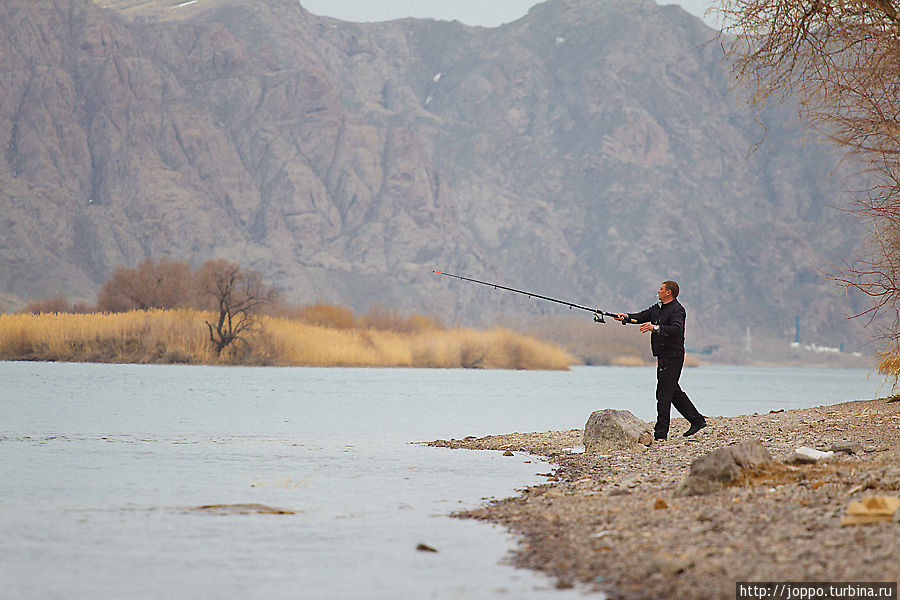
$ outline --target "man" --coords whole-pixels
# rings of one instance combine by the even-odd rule
[[[682,435],[686,437],[696,433],[706,425],[705,417],[701,415],[678,383],[684,362],[685,352],[684,346],[685,310],[677,300],[679,285],[673,281],[663,281],[658,292],[659,303],[637,313],[620,313],[616,315],[615,320],[623,321],[627,318],[631,322],[640,323],[640,331],[644,333],[651,332],[651,345],[652,353],[658,360],[656,395],[657,401],[657,419],[654,430],[655,440],[665,440],[668,434],[670,419],[670,406],[674,405],[677,411],[689,421],[691,427]]]

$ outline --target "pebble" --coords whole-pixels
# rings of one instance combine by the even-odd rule
[[[547,573],[564,587],[577,583],[603,592],[611,600],[687,598],[708,599],[734,597],[734,581],[900,581],[900,523],[892,521],[842,528],[840,524],[849,502],[874,494],[896,495],[900,487],[900,433],[890,420],[900,418],[900,404],[881,399],[814,408],[732,417],[707,417],[709,426],[686,441],[679,434],[688,424],[681,418],[672,420],[672,437],[665,443],[614,455],[573,453],[563,450],[581,445],[580,430],[502,435],[430,442],[433,446],[525,452],[543,457],[558,465],[547,483],[527,488],[519,495],[455,515],[503,524],[523,540],[515,555],[515,564]],[[766,467],[746,472],[740,481],[707,496],[675,497],[674,492],[695,459],[715,449],[749,439],[760,439],[776,462]],[[810,464],[786,464],[799,446],[835,454],[831,459]]]

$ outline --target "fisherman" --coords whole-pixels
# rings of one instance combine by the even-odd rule
[[[654,430],[655,440],[665,440],[668,434],[670,419],[670,406],[674,405],[677,411],[689,421],[690,427],[682,436],[691,436],[707,425],[705,417],[701,415],[679,384],[679,380],[685,359],[684,334],[686,311],[676,299],[679,293],[679,287],[676,282],[668,280],[662,283],[658,292],[659,303],[637,313],[618,313],[613,317],[622,323],[627,319],[631,322],[640,324],[640,331],[644,333],[651,332],[651,349],[658,362],[656,395],[657,401],[657,418]]]

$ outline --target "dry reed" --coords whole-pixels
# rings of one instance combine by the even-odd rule
[[[542,369],[566,369],[577,361],[574,357],[554,344],[502,329],[486,331],[413,327],[408,331],[332,327],[307,323],[295,319],[265,316],[259,318],[259,325],[241,342],[217,357],[209,341],[205,321],[211,317],[208,313],[187,309],[83,314],[0,314],[0,360],[22,360],[139,363],[239,364],[296,366],[341,366]]]
[[[188,363],[206,363],[214,361],[214,352],[205,337],[204,313],[185,309],[181,310],[156,310],[109,314],[105,313],[72,314],[68,313],[30,314],[25,313],[0,315],[0,359],[89,362]]]
[[[886,376],[891,383],[892,387],[892,391],[896,391],[900,377],[900,352],[896,351],[885,351],[877,354],[877,361],[876,372]]]
[[[555,345],[535,338],[500,329],[477,331],[466,329],[435,329],[410,332],[373,329],[338,329],[315,326],[289,319],[269,318],[263,321],[264,338],[270,347],[269,355],[280,357],[281,364],[327,366],[364,366],[446,368],[565,369],[576,362],[575,358]]]

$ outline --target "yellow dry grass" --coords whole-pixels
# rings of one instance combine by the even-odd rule
[[[877,362],[876,371],[880,374],[887,376],[891,380],[893,388],[896,389],[900,380],[900,352],[896,351],[885,351],[877,354]]]
[[[156,310],[109,314],[103,313],[73,314],[69,313],[29,314],[25,313],[0,315],[0,359],[11,360],[74,361],[80,362],[203,363],[214,362],[214,351],[206,340],[205,314],[196,311],[186,310]]]
[[[268,353],[284,364],[326,366],[366,366],[444,368],[559,369],[566,369],[576,362],[575,358],[557,346],[534,338],[502,329],[483,331],[463,329],[403,332],[369,329],[339,329],[317,326],[289,319],[268,318],[263,321],[264,338],[270,349]]]
[[[556,345],[503,329],[480,331],[465,329],[438,329],[404,332],[369,329],[349,329],[310,324],[298,320],[278,317],[260,317],[258,326],[245,340],[216,357],[208,338],[205,321],[211,317],[208,313],[185,309],[140,311],[110,314],[0,314],[0,360],[24,360],[98,362],[278,365],[283,366],[337,366],[544,369],[566,369],[577,360]]]

